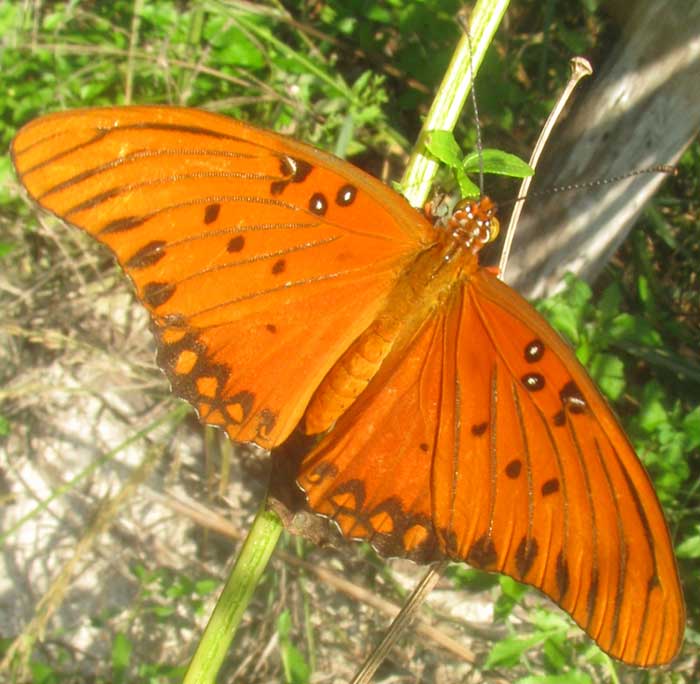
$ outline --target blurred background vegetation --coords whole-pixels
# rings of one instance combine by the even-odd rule
[[[103,252],[36,217],[23,200],[7,156],[0,158],[0,255],[1,263],[0,436],[4,516],[3,557],[7,572],[0,604],[2,649],[22,633],[28,635],[29,682],[177,682],[237,543],[228,537],[249,520],[265,490],[265,457],[248,451],[228,462],[228,447],[189,419],[167,433],[151,424],[174,411],[165,381],[155,368],[144,316],[132,311],[129,291]],[[165,103],[203,107],[283,132],[331,151],[388,180],[397,178],[460,34],[453,18],[461,3],[449,0],[363,0],[303,2],[172,1],[35,2],[0,1],[0,139],[5,150],[19,126],[42,113],[87,105]],[[413,627],[379,673],[377,682],[695,682],[700,675],[698,624],[700,557],[700,382],[698,308],[700,147],[694,144],[603,275],[592,285],[575,280],[542,307],[573,343],[615,405],[655,481],[676,543],[690,616],[685,650],[671,669],[654,673],[635,671],[609,660],[558,610],[514,582],[455,566],[441,590],[453,604],[461,594],[477,611],[496,602],[494,619],[450,615],[443,605],[430,608],[432,623],[466,650],[459,654]],[[375,594],[400,603],[405,591],[401,577],[417,573],[405,564],[380,560],[368,547],[349,544],[338,552],[287,537],[269,570],[222,681],[277,682],[348,680],[385,626],[387,617],[371,603]],[[568,73],[568,58],[581,53],[600,64],[621,30],[603,1],[551,0],[541,3],[513,2],[475,84],[485,144],[526,157]],[[145,495],[186,521],[187,553],[164,554],[157,524],[144,526],[125,500]],[[80,574],[98,568],[92,582],[76,591],[70,579],[58,596],[42,642],[29,622],[39,602],[81,539]],[[104,403],[83,421],[121,418],[124,432],[95,430],[100,442],[70,437],[65,412],[87,397]],[[31,526],[45,523],[43,506],[51,513],[62,543],[36,545],[28,565],[16,555],[36,533]],[[65,459],[86,449],[101,466],[69,483]],[[475,144],[474,117],[467,112],[456,135],[466,150]],[[149,457],[120,463],[125,440],[132,439]],[[499,181],[487,190],[498,199],[513,199],[517,185]],[[97,484],[107,469],[117,478],[105,492]],[[47,487],[39,492],[24,476],[26,467]],[[97,593],[104,602],[94,613],[85,613]],[[55,508],[66,496],[79,512]],[[177,485],[180,509],[169,494]],[[113,581],[120,594],[108,596]]]

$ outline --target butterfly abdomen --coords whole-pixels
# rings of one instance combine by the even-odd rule
[[[400,321],[389,317],[383,317],[378,319],[359,337],[334,366],[317,390],[305,414],[304,429],[307,434],[318,434],[327,431],[364,390],[377,372],[393,346],[402,327]]]

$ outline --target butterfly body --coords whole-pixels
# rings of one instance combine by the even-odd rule
[[[321,433],[329,429],[366,388],[377,372],[392,366],[388,356],[399,357],[426,319],[443,306],[453,290],[479,266],[473,254],[458,249],[436,229],[429,227],[437,234],[435,243],[418,254],[414,262],[407,267],[388,296],[385,305],[371,324],[340,358],[317,389],[305,414],[304,421],[307,434]]]
[[[568,346],[525,300],[478,264],[477,250],[496,235],[492,205],[485,199],[459,207],[451,219],[436,226],[391,189],[351,165],[307,145],[214,114],[175,107],[128,107],[76,111],[43,117],[23,128],[12,143],[12,157],[20,179],[38,204],[89,233],[113,252],[151,315],[159,359],[176,393],[194,405],[203,422],[224,428],[231,438],[275,449],[299,427],[316,438],[301,461],[298,479],[312,509],[335,520],[347,536],[368,540],[384,553],[424,561],[448,557],[505,573],[541,589],[567,611],[609,653],[634,664],[650,665],[668,662],[678,652],[683,636],[684,606],[670,536],[651,482],[609,407]]]

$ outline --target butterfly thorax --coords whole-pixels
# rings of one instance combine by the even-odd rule
[[[434,243],[417,255],[399,277],[382,310],[369,327],[361,334],[336,363],[317,389],[305,413],[304,427],[306,434],[320,434],[331,428],[335,422],[355,401],[380,371],[388,372],[392,365],[391,358],[398,358],[436,311],[442,307],[464,280],[468,280],[479,267],[477,252],[498,235],[498,224],[493,203],[485,197],[478,201],[465,200],[457,204],[451,215],[437,219],[428,212],[428,218],[433,220]]]
[[[475,255],[487,244],[494,241],[498,237],[500,225],[496,215],[496,207],[489,197],[485,196],[478,200],[464,199],[457,202],[451,210],[445,212],[442,206],[442,201],[428,203],[425,208],[425,214],[442,236],[441,239],[451,243],[450,258],[456,257],[462,252],[467,252]]]

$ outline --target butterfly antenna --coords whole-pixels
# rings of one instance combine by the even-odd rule
[[[457,15],[457,21],[466,36],[469,56],[469,65],[470,95],[474,112],[476,135],[476,147],[478,155],[479,165],[479,188],[480,196],[484,197],[484,174],[483,151],[482,135],[476,95],[475,80],[473,66],[473,52],[471,42],[471,37],[468,13],[468,8],[463,8]]]
[[[592,68],[589,61],[582,57],[574,57],[570,62],[571,74],[568,82],[543,127],[532,153],[529,164],[534,171],[548,138],[562,111],[575,88],[582,78],[592,74]],[[515,231],[532,179],[532,175],[523,179],[509,222],[499,264],[499,276],[501,280],[505,280],[505,273]]]
[[[618,182],[641,175],[658,173],[673,176],[677,176],[679,172],[677,168],[671,165],[660,164],[642,169],[635,170],[611,177],[551,187],[543,191],[536,192],[528,195],[529,199],[540,197],[549,196],[555,193],[574,191],[583,189],[596,188],[605,185]],[[499,203],[499,207],[510,206],[525,200],[525,197],[517,197],[511,200],[507,200]]]
[[[661,164],[641,169],[635,170],[618,175],[606,178],[593,180],[588,182],[576,183],[559,186],[555,186],[547,191],[547,194],[577,190],[590,188],[594,188],[624,180],[641,175],[652,173],[659,173],[674,176],[678,175],[678,169],[670,165]]]
[[[350,684],[368,684],[371,680],[376,671],[407,626],[413,621],[419,608],[440,579],[449,562],[444,560],[432,565],[413,590],[409,598],[392,622],[391,626],[381,641],[363,664],[360,670],[352,680]]]

